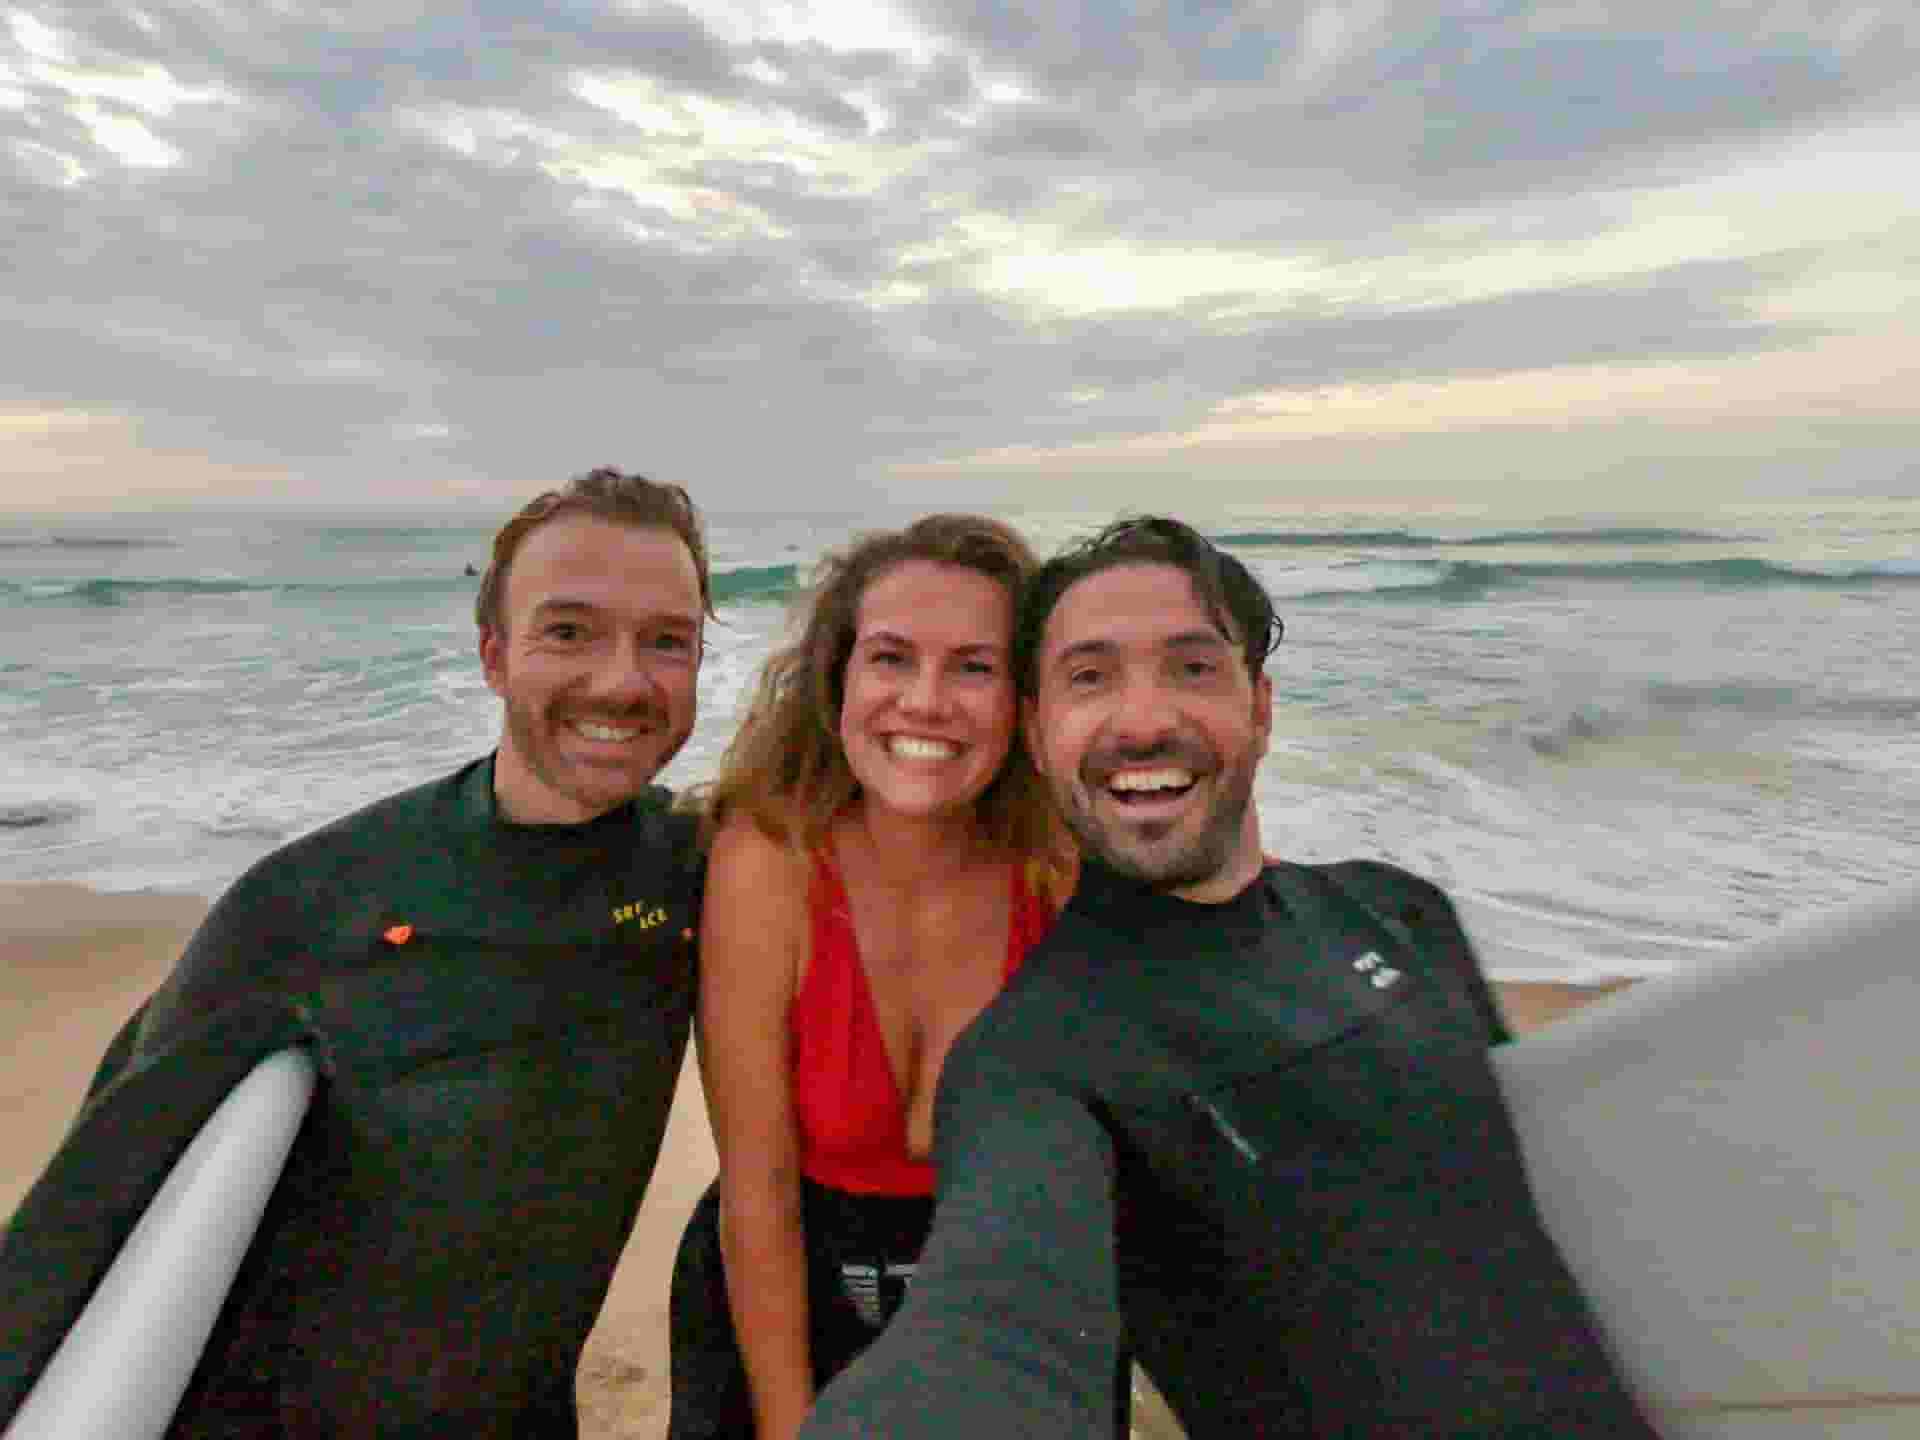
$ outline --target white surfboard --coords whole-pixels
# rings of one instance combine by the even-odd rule
[[[1643,982],[1494,1052],[1545,1220],[1597,1308],[1624,1367],[1671,1440],[1907,1440],[1920,1434],[1920,888],[1794,927],[1683,974]]]
[[[305,1051],[287,1049],[263,1060],[225,1098],[177,1161],[5,1432],[6,1440],[145,1440],[165,1433],[280,1173],[314,1090],[315,1070]]]

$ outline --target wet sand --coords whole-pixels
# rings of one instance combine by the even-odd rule
[[[104,895],[67,885],[0,886],[0,1215],[9,1215],[63,1135],[100,1055],[119,1026],[167,971],[206,907],[197,897],[163,895]],[[697,1080],[690,1065],[679,1092],[652,1185],[582,1363],[579,1384],[584,1437],[594,1440],[657,1440],[666,1427],[666,1282],[681,1227],[716,1168]],[[1614,988],[1542,984],[1499,985],[1500,1000],[1516,1033],[1542,1025]],[[1142,1397],[1136,1430],[1141,1436],[1164,1437],[1179,1433],[1152,1397]]]

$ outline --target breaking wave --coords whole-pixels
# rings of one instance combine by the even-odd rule
[[[1402,529],[1363,531],[1281,531],[1257,530],[1214,535],[1215,543],[1235,548],[1392,548],[1415,549],[1552,545],[1564,547],[1678,544],[1737,544],[1739,537],[1685,529],[1633,527],[1605,527],[1567,530],[1512,530],[1460,537],[1444,537]]]
[[[1432,562],[1424,577],[1400,563],[1373,588],[1308,591],[1294,598],[1319,600],[1376,599],[1385,601],[1464,602],[1479,599],[1494,590],[1571,580],[1632,585],[1748,590],[1773,588],[1844,589],[1920,585],[1920,565],[1883,564],[1838,571],[1804,569],[1753,558],[1730,557],[1703,561],[1657,561],[1498,563],[1471,561]]]
[[[458,575],[380,579],[358,582],[288,582],[265,580],[181,578],[153,579],[96,578],[75,580],[0,581],[0,603],[120,606],[145,598],[194,597],[272,593],[315,595],[336,594],[430,595],[476,588],[478,577]],[[715,602],[749,602],[784,598],[797,588],[797,566],[791,565],[722,569],[711,577]]]

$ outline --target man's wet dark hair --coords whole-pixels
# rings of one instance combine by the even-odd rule
[[[1256,676],[1283,636],[1283,626],[1265,589],[1241,561],[1183,523],[1165,516],[1124,517],[1046,561],[1024,586],[1013,635],[1012,658],[1017,685],[1023,696],[1035,696],[1038,686],[1038,658],[1048,619],[1062,596],[1077,582],[1111,568],[1128,565],[1167,565],[1185,572],[1209,617],[1241,650],[1249,676]]]

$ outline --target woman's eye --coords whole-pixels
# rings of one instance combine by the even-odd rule
[[[576,622],[551,622],[544,627],[541,632],[544,638],[563,643],[578,639],[584,631]]]

